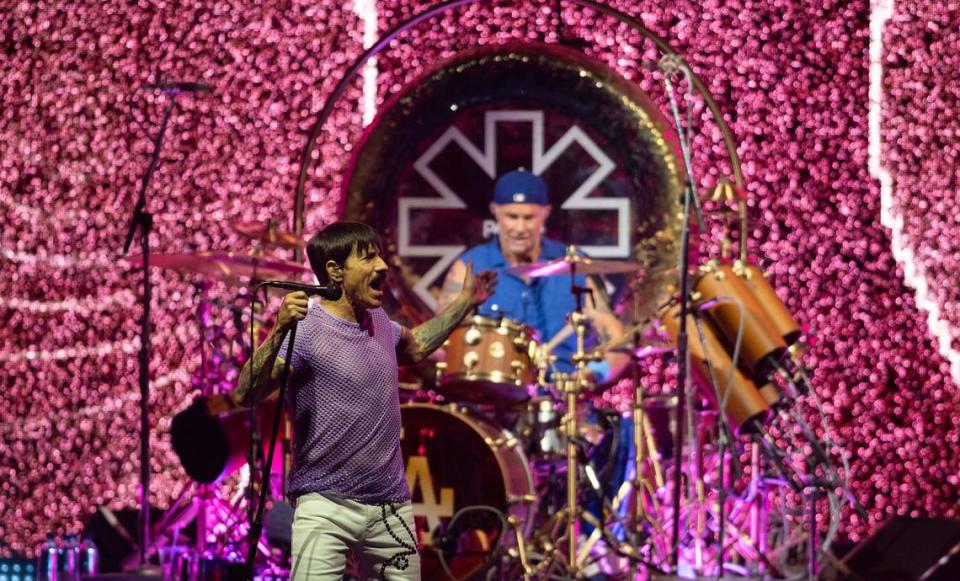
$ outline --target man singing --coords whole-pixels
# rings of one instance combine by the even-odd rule
[[[465,265],[462,290],[437,316],[410,330],[390,320],[381,306],[388,267],[381,256],[379,234],[367,224],[340,222],[325,227],[307,245],[307,255],[320,284],[337,284],[343,292],[338,300],[323,300],[310,306],[305,292],[292,292],[284,298],[273,330],[242,371],[232,398],[242,406],[253,406],[280,386],[289,329],[298,323],[290,365],[290,388],[286,403],[294,424],[293,464],[286,493],[296,503],[292,547],[292,579],[341,579],[350,552],[354,553],[362,579],[419,580],[420,565],[411,503],[400,446],[401,421],[398,388],[398,362],[416,363],[438,348],[466,315],[493,294],[497,279],[495,272],[472,273],[472,264]]]

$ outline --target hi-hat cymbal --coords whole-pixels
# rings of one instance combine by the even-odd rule
[[[512,275],[534,278],[569,275],[573,270],[578,274],[589,275],[627,273],[640,271],[643,267],[637,262],[616,260],[600,260],[578,255],[574,255],[548,261],[515,266],[506,269],[505,272]]]
[[[308,267],[292,262],[270,257],[231,252],[213,252],[188,253],[156,254],[150,256],[150,265],[173,270],[200,274],[212,279],[228,281],[238,278],[265,279],[295,279],[311,272]],[[139,265],[143,262],[140,255],[126,257],[131,264]]]
[[[260,222],[238,223],[233,223],[231,226],[235,231],[248,238],[256,240],[269,245],[287,248],[303,247],[305,243],[302,238],[296,235],[278,228],[274,220],[269,220],[265,223]]]

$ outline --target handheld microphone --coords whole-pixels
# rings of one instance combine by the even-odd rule
[[[212,87],[207,84],[196,82],[173,81],[173,82],[145,85],[140,89],[146,91],[158,91],[170,94],[191,93],[212,92]]]
[[[302,291],[311,296],[319,296],[324,299],[329,300],[338,300],[342,295],[342,290],[339,285],[334,284],[324,285],[313,285],[284,281],[273,280],[269,281],[265,281],[261,284],[268,286],[293,291]]]

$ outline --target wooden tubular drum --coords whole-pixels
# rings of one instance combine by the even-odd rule
[[[802,336],[800,325],[776,293],[759,268],[754,265],[737,260],[733,268],[739,279],[743,280],[779,335],[783,338],[787,345],[792,345]]]
[[[755,385],[734,363],[718,332],[710,320],[702,319],[702,325],[706,348],[700,338],[693,315],[689,314],[688,321],[689,352],[693,369],[696,373],[700,389],[706,392],[704,395],[718,406],[717,393],[712,387],[710,371],[706,361],[708,356],[718,383],[717,390],[721,399],[726,399],[727,403],[723,411],[733,426],[740,432],[749,432],[753,430],[755,423],[765,421],[769,413],[769,406]],[[662,322],[668,334],[675,343],[678,339],[680,322],[679,317],[679,305],[675,305],[666,312]],[[728,383],[727,379],[732,372],[732,380]]]
[[[740,354],[747,368],[752,372],[754,379],[758,379],[770,370],[766,368],[771,358],[775,359],[781,356],[786,348],[786,344],[774,323],[766,314],[765,309],[745,282],[735,274],[732,266],[723,264],[711,263],[706,266],[702,274],[695,283],[694,289],[700,296],[700,300],[707,302],[722,299],[706,311],[710,319],[726,341],[728,347],[732,353],[741,324],[741,308],[735,301],[742,303],[744,319]],[[723,300],[724,296],[733,300]]]

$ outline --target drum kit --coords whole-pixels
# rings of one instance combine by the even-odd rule
[[[633,325],[623,336],[593,349],[585,348],[589,324],[582,305],[587,289],[577,286],[577,275],[637,273],[638,263],[584,258],[572,249],[565,258],[510,269],[507,273],[524,277],[569,276],[576,307],[566,317],[577,338],[573,373],[550,372],[543,339],[533,330],[508,318],[470,317],[449,337],[431,389],[420,389],[420,400],[404,403],[402,446],[421,536],[424,578],[465,579],[480,576],[514,579],[580,578],[602,573],[629,579],[684,569],[690,575],[719,575],[729,569],[776,576],[782,573],[767,555],[773,497],[810,488],[809,480],[801,486],[781,447],[801,418],[786,412],[807,387],[797,353],[803,349],[800,328],[758,269],[750,265],[709,263],[695,277],[690,354],[696,390],[687,394],[684,416],[678,422],[676,395],[643,392],[641,360],[676,353],[679,307],[674,301],[662,306],[656,318]],[[588,361],[613,353],[629,354],[634,374],[617,385],[633,388],[631,408],[623,415],[591,406],[608,386],[598,385],[587,368]],[[684,531],[680,565],[671,564],[673,525]],[[669,490],[681,486],[686,500],[674,522]],[[738,467],[744,448],[734,447],[734,438],[751,441],[748,471]],[[778,417],[790,417],[777,438],[770,435]],[[821,445],[812,437],[802,444],[817,449]]]
[[[679,427],[674,395],[644,393],[640,376],[641,359],[675,353],[677,308],[665,304],[657,319],[634,325],[621,337],[588,351],[589,321],[582,305],[589,289],[577,285],[579,275],[632,274],[642,269],[636,262],[589,259],[571,250],[565,258],[509,269],[508,274],[529,278],[569,276],[576,307],[566,317],[577,338],[573,372],[552,371],[547,342],[533,329],[509,318],[469,317],[450,335],[432,372],[401,367],[402,448],[422,550],[423,579],[582,577],[607,570],[668,571],[667,487],[679,477],[699,500],[697,514],[686,517],[699,523],[701,538],[711,535],[705,514],[717,509],[709,491],[722,486],[706,475],[717,465],[715,442],[725,420],[739,434],[763,434],[764,424],[787,399],[772,376],[778,374],[798,386],[799,369],[783,364],[789,345],[797,342],[799,328],[788,312],[753,322],[732,316],[723,296],[755,302],[772,290],[759,272],[714,265],[702,271],[696,285],[700,310],[708,314],[690,343],[694,370],[719,377],[717,392],[699,393]],[[201,297],[199,315],[202,358],[194,383],[200,396],[171,420],[172,444],[191,480],[154,528],[154,544],[176,545],[190,520],[196,521],[192,562],[238,560],[246,536],[256,485],[282,491],[289,457],[291,430],[287,423],[269,482],[256,483],[267,455],[260,434],[267,432],[277,401],[249,410],[237,409],[226,395],[253,346],[243,336],[262,337],[268,325],[255,316],[246,320],[238,307]],[[241,296],[263,279],[297,280],[311,273],[305,266],[264,254],[264,247],[302,248],[303,240],[270,224],[234,224],[234,229],[255,242],[252,253],[210,252],[153,255],[150,265],[203,277],[205,290],[213,280],[242,288]],[[603,393],[588,369],[588,362],[615,353],[630,355],[634,376],[623,379],[633,390],[630,408],[624,415],[593,407],[590,402]],[[272,573],[282,572],[289,554],[291,510],[275,492],[267,518],[268,540],[261,540],[260,551]],[[756,560],[763,531],[756,530],[738,541],[744,555]],[[724,358],[731,325],[750,369],[736,364],[737,356]],[[211,307],[228,309],[231,324],[212,322]],[[683,466],[673,466],[674,448],[685,447]]]
[[[664,328],[651,322],[636,325],[623,337],[590,351],[585,348],[589,324],[582,302],[589,289],[578,286],[578,275],[633,274],[641,269],[635,262],[589,259],[572,248],[564,258],[507,269],[508,274],[530,278],[561,276],[570,278],[575,307],[566,317],[577,338],[573,372],[552,371],[543,339],[533,329],[507,318],[469,317],[448,338],[442,360],[436,363],[436,381],[425,397],[404,404],[402,445],[421,535],[424,578],[466,579],[498,566],[500,578],[574,578],[597,573],[596,555],[613,554],[656,571],[666,558],[666,547],[657,556],[647,542],[662,528],[656,517],[659,491],[665,490],[664,467],[683,434],[676,427],[676,399],[662,394],[644,395],[638,376],[633,378],[634,395],[630,415],[637,429],[621,429],[632,422],[614,412],[594,409],[589,402],[602,393],[586,364],[611,352],[631,355],[636,370],[639,359],[675,352]],[[691,417],[696,427],[699,457],[704,455],[717,427],[717,413],[697,408]],[[606,530],[611,518],[621,530],[620,537]],[[622,561],[610,566],[620,571]]]

